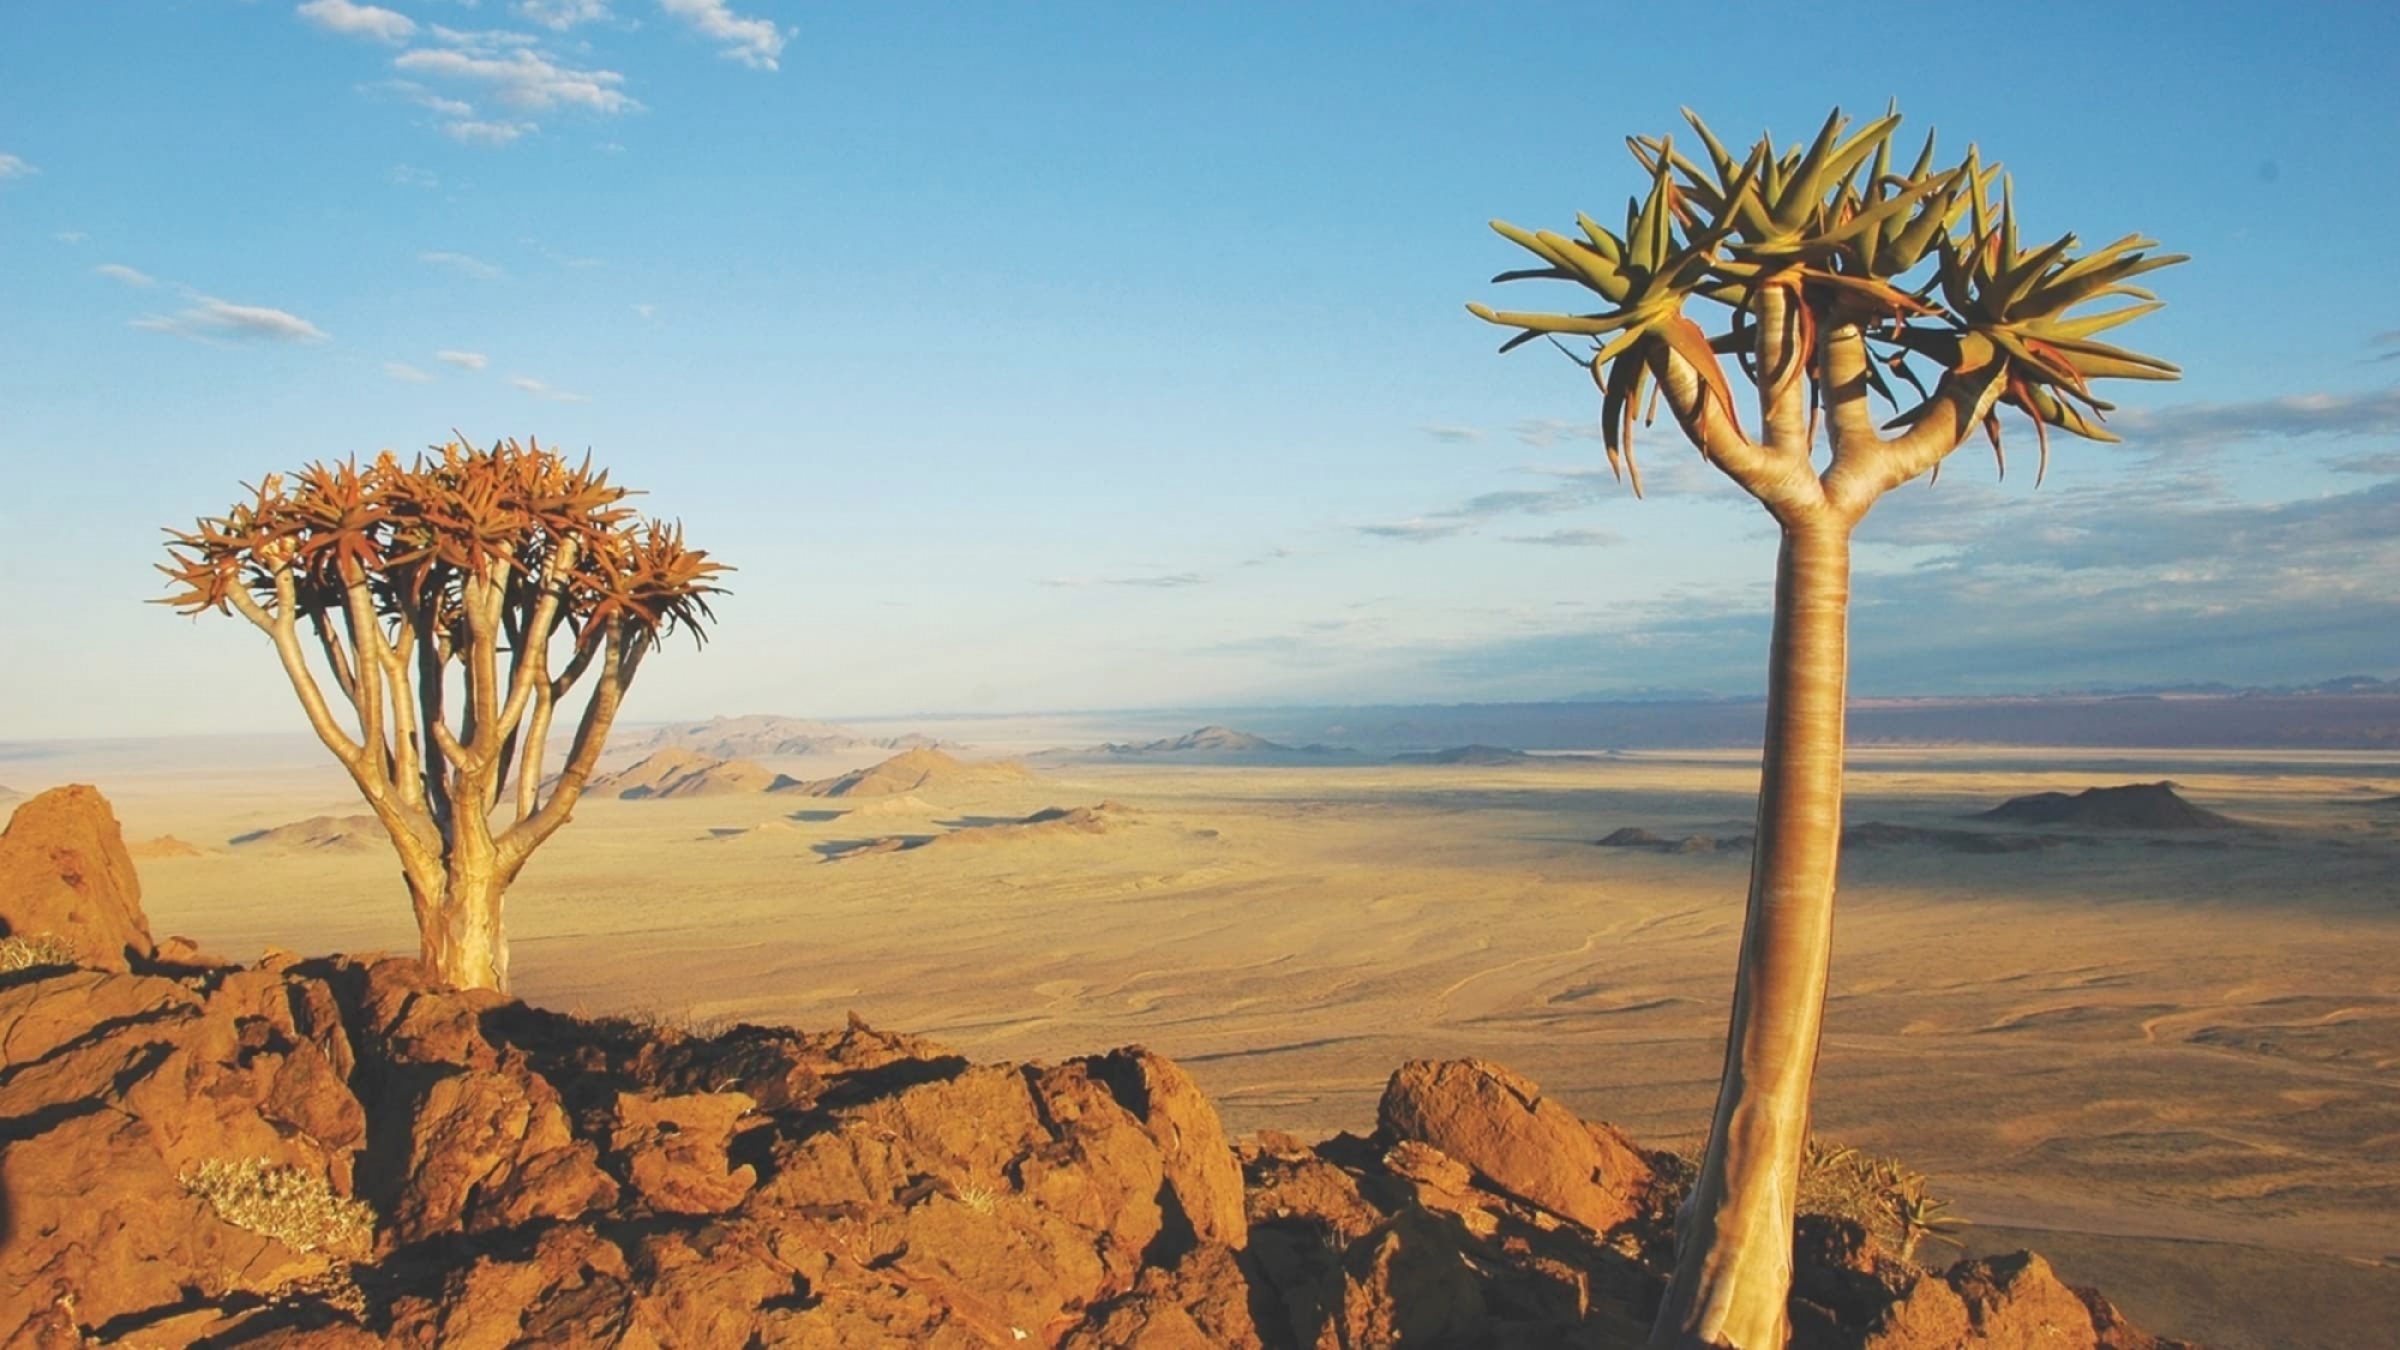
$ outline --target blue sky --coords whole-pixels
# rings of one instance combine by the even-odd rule
[[[1757,689],[1773,546],[1758,508],[1653,429],[1645,503],[1606,482],[1588,380],[1541,350],[1506,356],[1461,306],[1518,259],[1485,220],[1551,227],[1614,211],[1640,184],[1621,137],[1670,129],[1687,103],[1730,136],[1806,137],[1830,105],[1903,113],[2010,165],[2030,230],[2101,241],[2138,228],[2195,259],[2155,278],[2170,308],[2126,333],[2187,369],[2182,384],[2117,387],[2126,446],[2060,445],[2043,489],[1973,453],[1882,506],[1863,529],[1853,686],[1863,692],[1972,692],[2171,680],[2285,681],[2400,668],[2400,317],[2394,310],[2399,21],[2385,7],[2011,6],[2002,25],[1960,8],[1719,6],[794,5],[773,0],[164,0],[107,6],[28,0],[0,16],[0,561],[13,586],[0,649],[0,737],[289,728],[295,721],[263,640],[241,623],[149,608],[162,525],[224,508],[244,479],[311,459],[525,433],[593,453],[740,570],[714,643],[646,666],[629,717],[765,710],[832,715],[1283,702],[1522,699],[1651,687]]]

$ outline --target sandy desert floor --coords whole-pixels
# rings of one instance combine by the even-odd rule
[[[1592,846],[1624,824],[1675,834],[1746,831],[1756,767],[1741,754],[1648,754],[1518,766],[1248,767],[1047,763],[1025,784],[917,794],[920,804],[853,815],[860,802],[761,795],[585,804],[514,890],[509,916],[518,993],[569,1010],[826,1025],[849,1012],[989,1058],[1053,1058],[1138,1041],[1185,1063],[1219,1102],[1230,1129],[1367,1130],[1384,1079],[1404,1058],[1479,1055],[1514,1065],[1576,1108],[1666,1145],[1702,1132],[1716,1081],[1748,853],[1667,854]],[[1911,1160],[1974,1221],[1973,1248],[2041,1247],[2071,1279],[2100,1283],[2144,1326],[2229,1346],[2377,1345],[2400,1320],[2400,804],[2400,759],[2388,754],[1945,750],[1871,750],[1854,756],[1849,818],[1939,827],[2017,794],[2171,777],[2189,799],[2254,827],[2199,836],[2082,837],[2038,853],[1961,854],[1921,845],[1849,853],[1818,1099],[1821,1135]],[[142,864],[152,925],[241,960],[272,944],[301,951],[414,949],[393,863],[378,850],[260,853],[225,843],[244,831],[360,807],[308,748],[225,743],[146,757],[122,746],[0,765],[12,787],[97,780],[137,840],[171,832],[206,852]],[[843,844],[1109,800],[1129,809],[1108,831],[828,859]],[[804,776],[872,761],[872,751],[838,761],[771,765]],[[1023,747],[1076,742],[1031,728]]]

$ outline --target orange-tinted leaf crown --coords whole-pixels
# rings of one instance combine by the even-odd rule
[[[701,622],[714,619],[705,597],[724,592],[713,580],[729,568],[684,545],[681,526],[642,520],[624,501],[630,494],[585,459],[574,464],[535,441],[504,440],[483,451],[456,438],[404,464],[387,450],[362,468],[356,460],[309,464],[288,478],[271,473],[222,516],[199,518],[192,530],[170,530],[167,603],[186,613],[228,609],[236,585],[271,603],[279,570],[288,569],[301,615],[326,616],[340,611],[351,585],[367,584],[381,619],[426,631],[449,630],[458,622],[461,589],[468,578],[505,581],[511,632],[518,632],[549,582],[558,585],[565,621],[586,642],[615,624],[652,643],[681,626],[703,637]],[[548,577],[570,545],[572,562],[562,577]]]

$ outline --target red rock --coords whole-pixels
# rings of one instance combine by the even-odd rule
[[[756,1104],[745,1094],[729,1092],[664,1097],[626,1093],[618,1098],[609,1149],[622,1157],[634,1196],[652,1209],[663,1213],[712,1214],[731,1210],[749,1194],[756,1182],[755,1167],[729,1165],[730,1142]]]
[[[2096,1350],[2098,1340],[2090,1311],[2079,1296],[2058,1279],[2046,1260],[2029,1251],[1955,1265],[1945,1278],[1961,1297],[1976,1334],[1974,1344],[1998,1350]]]
[[[0,838],[0,932],[21,938],[52,934],[75,946],[83,965],[122,972],[153,954],[154,946],[140,902],[140,884],[120,828],[106,799],[92,786],[73,785],[46,791],[20,804]]]
[[[1415,1139],[1468,1166],[1494,1186],[1603,1234],[1638,1215],[1655,1178],[1640,1152],[1611,1127],[1585,1122],[1564,1106],[1543,1096],[1537,1084],[1499,1065],[1473,1059],[1442,1062],[1410,1061],[1393,1075],[1377,1108],[1381,1133],[1394,1142]]]

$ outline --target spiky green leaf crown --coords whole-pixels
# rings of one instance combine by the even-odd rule
[[[2116,440],[2100,423],[2113,406],[2091,394],[2092,379],[2173,379],[2179,371],[2163,360],[2094,340],[2094,335],[2152,311],[2159,303],[2130,279],[2185,258],[2146,253],[2156,242],[2132,235],[2080,257],[2073,233],[2031,250],[2019,244],[2012,183],[1973,149],[1954,167],[1936,169],[1931,134],[1906,173],[1891,167],[1896,111],[1849,132],[1848,119],[1834,109],[1810,144],[1777,151],[1765,136],[1738,160],[1689,109],[1683,111],[1709,161],[1696,164],[1665,136],[1628,138],[1628,148],[1651,178],[1647,197],[1629,203],[1621,234],[1578,215],[1580,239],[1493,222],[1494,230],[1538,256],[1546,266],[1502,273],[1494,281],[1549,279],[1580,284],[1608,303],[1597,312],[1567,315],[1467,307],[1485,321],[1518,329],[1503,352],[1540,337],[1583,336],[1594,344],[1584,363],[1603,392],[1602,430],[1611,465],[1641,483],[1631,456],[1632,424],[1645,382],[1663,375],[1671,352],[1692,364],[1729,420],[1736,416],[1714,353],[1729,353],[1751,368],[1757,341],[1750,331],[1762,294],[1774,287],[1800,301],[1800,357],[1814,378],[1813,344],[1818,327],[1854,322],[1871,344],[1868,384],[1898,410],[1885,370],[1926,391],[1913,362],[1972,377],[1999,362],[2003,402],[2033,419],[2046,458],[2050,425],[2096,440]],[[1695,297],[1728,309],[1729,331],[1710,336],[1684,312]],[[2114,296],[2136,303],[2071,318],[2069,310]],[[1923,402],[1898,414],[1892,425],[1911,424],[1928,406]],[[1986,419],[1997,452],[1997,422]]]

